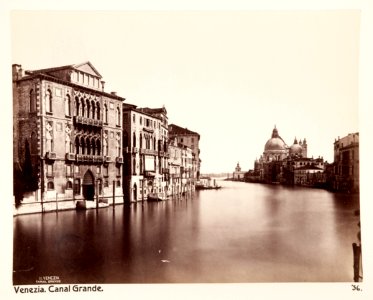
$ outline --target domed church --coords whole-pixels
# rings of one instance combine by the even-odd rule
[[[293,144],[289,147],[281,137],[278,132],[276,125],[273,130],[271,138],[267,141],[265,145],[263,154],[262,159],[263,162],[280,161],[284,160],[288,157],[307,157],[307,144],[305,139],[298,143],[296,137]]]

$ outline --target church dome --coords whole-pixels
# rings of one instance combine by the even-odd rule
[[[299,142],[297,140],[295,137],[294,143],[295,144],[291,145],[289,151],[290,155],[294,155],[299,154],[297,155],[302,155],[303,149],[301,145],[297,143]]]
[[[284,150],[286,150],[286,145],[285,143],[279,135],[277,129],[275,128],[274,127],[271,139],[268,140],[265,145],[265,151]]]

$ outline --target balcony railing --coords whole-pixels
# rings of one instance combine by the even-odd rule
[[[138,148],[134,147],[132,147],[132,153],[138,153]]]
[[[74,153],[66,153],[66,160],[71,161],[75,161],[75,157],[76,158]]]
[[[123,157],[116,157],[116,163],[121,164],[123,163]]]
[[[56,158],[56,153],[54,152],[46,152],[46,156],[45,154],[46,159],[53,160],[57,159]]]
[[[80,124],[89,125],[93,126],[102,127],[103,123],[102,120],[100,120],[88,118],[81,116],[74,116],[74,119],[75,123]]]
[[[111,161],[111,157],[109,156],[104,156],[104,162],[110,162]]]

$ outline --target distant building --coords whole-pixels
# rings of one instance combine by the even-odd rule
[[[21,65],[13,65],[13,126],[14,192],[17,204],[17,212],[27,208],[31,211],[55,209],[55,201],[60,201],[59,208],[64,209],[80,206],[92,207],[114,202],[123,202],[122,187],[122,104],[124,98],[104,91],[104,82],[101,75],[89,61],[78,65],[69,65],[23,72]],[[32,186],[25,185],[25,178],[32,182]]]
[[[148,199],[148,195],[152,193],[167,193],[169,188],[168,143],[168,123],[167,112],[165,108],[158,108],[154,109],[148,108],[137,108],[135,105],[123,104],[123,137],[124,159],[124,184],[123,192],[126,199],[131,202],[139,201]]]
[[[235,171],[233,173],[233,180],[235,180],[239,181],[244,180],[245,176],[245,174],[246,172],[241,170],[241,168],[239,164],[239,163],[238,161],[236,168],[235,166]]]
[[[293,144],[289,147],[279,134],[276,126],[273,130],[271,138],[265,143],[263,155],[254,162],[254,171],[247,175],[247,180],[252,181],[258,181],[257,178],[262,182],[271,183],[277,183],[303,185],[309,186],[313,184],[310,176],[307,175],[317,172],[318,174],[317,184],[321,184],[320,180],[325,182],[324,169],[324,162],[323,158],[307,158],[307,149],[308,147],[306,139],[298,141],[295,137]]]
[[[338,191],[342,191],[359,192],[359,133],[351,133],[344,137],[336,139],[334,143],[334,177],[332,181],[332,188]]]
[[[200,136],[197,132],[192,131],[186,128],[183,128],[174,124],[170,124],[168,128],[169,132],[169,136],[170,140],[177,139],[177,143],[179,143],[186,146],[192,150],[193,160],[193,172],[192,176],[194,180],[199,180],[200,174],[200,167],[201,163],[200,154],[199,144]]]

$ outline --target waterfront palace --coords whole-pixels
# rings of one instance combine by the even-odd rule
[[[101,75],[89,61],[81,64],[26,71],[19,65],[12,65],[13,83],[13,150],[15,214],[65,209],[100,207],[121,203],[147,200],[149,194],[161,194],[165,196],[176,196],[193,191],[200,172],[199,134],[173,124],[169,125],[166,108],[139,108],[135,105],[124,103],[125,99],[114,92],[105,92],[105,84]]]

